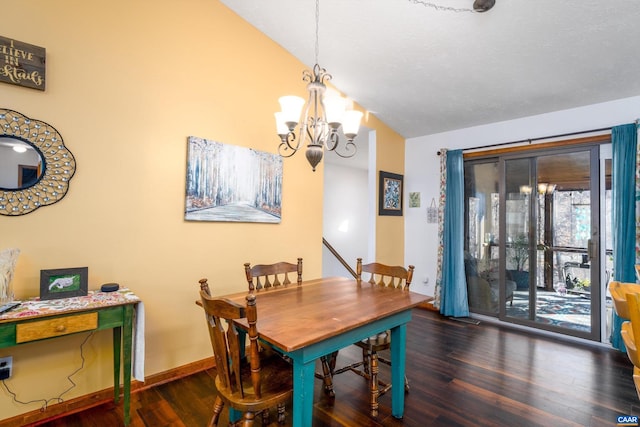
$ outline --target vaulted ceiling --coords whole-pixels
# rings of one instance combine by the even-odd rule
[[[333,84],[406,138],[421,136],[640,95],[640,0],[497,0],[493,9],[483,13],[472,12],[472,0],[320,0],[319,51],[318,63],[333,75]],[[315,62],[315,0],[220,0],[226,5],[311,68]]]

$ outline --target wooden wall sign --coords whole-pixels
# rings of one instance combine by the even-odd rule
[[[45,91],[45,70],[46,48],[40,47],[0,36],[0,81],[21,86],[28,87]]]

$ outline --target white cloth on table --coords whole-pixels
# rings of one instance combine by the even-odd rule
[[[134,316],[133,347],[133,378],[144,383],[145,380],[144,370],[145,360],[145,314],[144,305],[142,300],[135,305]]]

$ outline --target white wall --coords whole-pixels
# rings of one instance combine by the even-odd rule
[[[436,275],[436,265],[438,245],[438,233],[436,224],[428,224],[426,220],[426,208],[433,197],[438,201],[439,191],[439,158],[436,152],[441,148],[458,149],[527,139],[614,126],[633,122],[640,117],[640,97],[632,97],[619,100],[513,120],[409,139],[405,143],[405,202],[408,201],[408,192],[420,192],[422,201],[420,209],[405,209],[405,263],[416,265],[412,287],[412,291],[433,295]],[[429,283],[423,283],[427,278]]]
[[[333,246],[355,271],[357,257],[367,258],[368,242],[368,214],[367,210],[368,202],[367,188],[368,184],[368,173],[366,169],[347,167],[332,163],[326,163],[324,174],[323,233],[328,242]],[[323,277],[336,276],[351,276],[348,272],[323,245]]]

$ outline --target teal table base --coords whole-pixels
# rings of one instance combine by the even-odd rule
[[[392,391],[392,416],[401,420],[404,414],[404,390],[406,343],[406,325],[411,319],[411,309],[382,319],[375,320],[367,324],[317,343],[292,352],[282,352],[292,359],[293,363],[294,386],[293,405],[293,427],[311,426],[313,417],[314,385],[316,360],[322,356],[330,354],[363,339],[391,329]],[[339,396],[340,391],[336,389],[336,395]],[[364,412],[369,408],[363,408]]]

